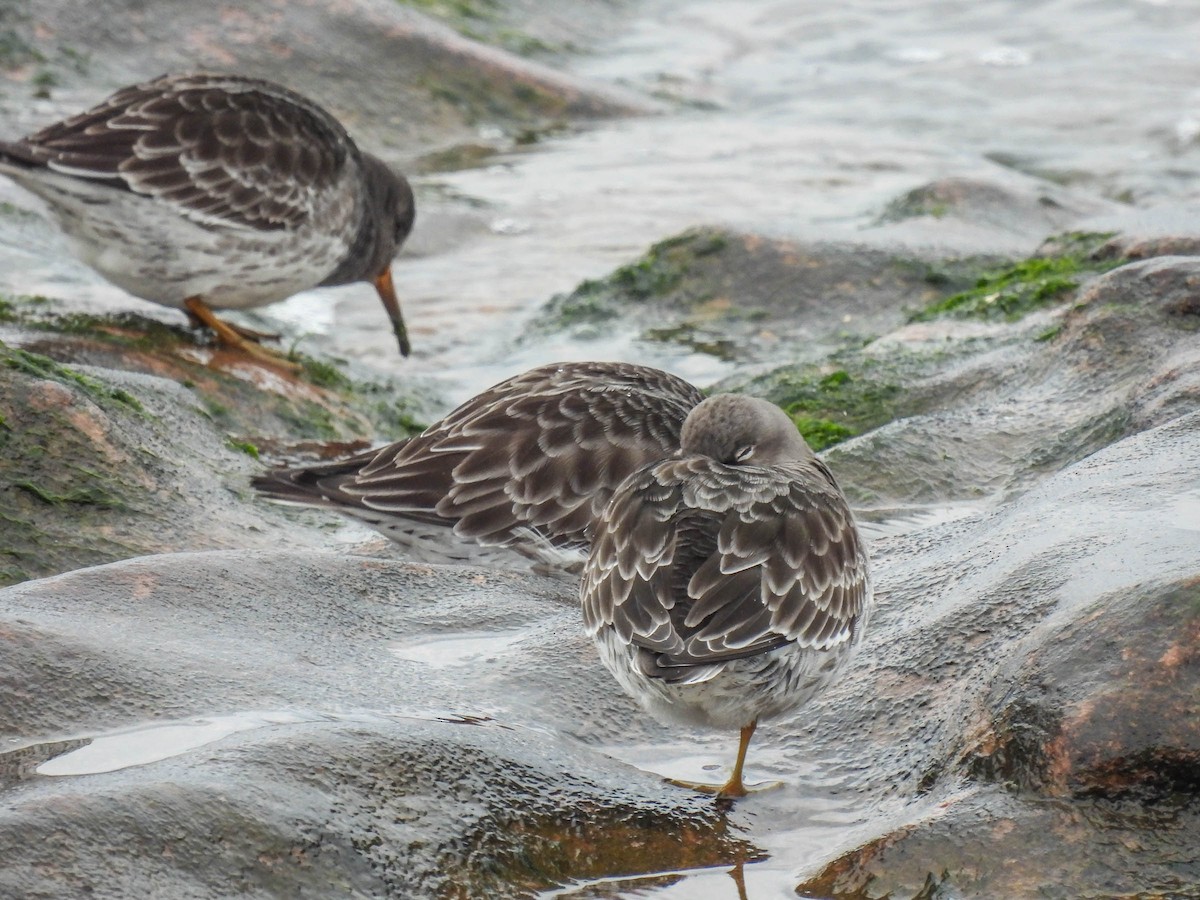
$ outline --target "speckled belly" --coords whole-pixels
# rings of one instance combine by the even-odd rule
[[[642,674],[635,664],[635,654],[642,652],[623,643],[610,628],[605,628],[595,638],[601,659],[625,691],[659,719],[722,729],[739,728],[754,721],[774,717],[803,706],[835,679],[852,656],[858,642],[849,642],[827,650],[812,650],[792,644],[765,654],[712,666],[704,680],[683,684],[674,684]]]

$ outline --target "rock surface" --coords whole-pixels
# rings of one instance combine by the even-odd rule
[[[479,141],[478,126],[488,123],[512,133],[573,118],[621,115],[652,110],[654,103],[612,87],[583,81],[522,57],[467,39],[411,6],[389,0],[332,3],[307,0],[282,6],[269,0],[254,0],[213,13],[211,6],[173,0],[157,0],[152,5],[126,0],[105,0],[81,6],[68,0],[11,0],[8,19],[8,75],[32,82],[31,89],[52,95],[57,105],[87,106],[120,86],[171,71],[202,69],[231,70],[279,81],[327,106],[365,146],[392,162],[409,163],[417,152]],[[603,4],[573,4],[578,27],[611,20],[613,7]],[[8,99],[4,132],[27,129],[32,124],[28,102],[17,104]]]
[[[1158,217],[1024,176],[1002,180],[946,178],[904,192],[853,239],[800,240],[702,224],[548,303],[510,363],[544,340],[564,340],[578,358],[623,329],[644,361],[676,360],[783,405],[840,478],[870,539],[880,603],[859,658],[843,680],[808,708],[758,730],[748,760],[749,777],[783,782],[726,809],[662,781],[663,776],[713,781],[730,762],[736,737],[660,726],[617,691],[581,632],[573,586],[521,572],[426,566],[335,515],[264,504],[248,488],[248,476],[271,461],[332,454],[403,435],[449,405],[423,379],[385,377],[336,359],[304,357],[300,375],[238,364],[160,317],[91,315],[84,282],[59,267],[55,232],[36,212],[0,209],[0,242],[15,296],[0,298],[0,819],[0,897],[522,897],[551,896],[701,898],[1200,897],[1200,333],[1200,243],[1186,214]],[[212,17],[195,4],[12,2],[4,128],[46,119],[124,82],[195,61],[272,75],[324,99],[373,147],[400,159],[442,167],[488,157],[478,129],[498,124],[510,143],[562,120],[651,109],[654,105],[486,47],[391,2],[253,4]],[[481,18],[469,3],[434,10],[461,31],[552,58],[540,41],[565,43],[613,25],[620,3],[553,5],[530,0]],[[115,47],[75,68],[75,47]],[[377,76],[368,61],[390,57],[397,63]]]
[[[17,585],[0,592],[5,804],[0,826],[6,888],[22,896],[96,889],[186,897],[243,890],[274,897],[305,889],[365,896],[529,896],[551,885],[713,866],[786,864],[806,873],[797,887],[807,897],[1027,896],[1050,884],[1070,885],[1054,896],[1184,896],[1200,879],[1195,857],[1200,667],[1200,435],[1194,257],[1157,257],[1091,277],[1029,320],[990,322],[955,333],[953,316],[901,326],[863,348],[864,355],[922,357],[902,390],[927,396],[928,407],[837,445],[826,454],[871,533],[880,605],[858,665],[810,709],[759,730],[750,766],[787,784],[724,812],[653,777],[687,770],[682,736],[647,719],[610,684],[580,632],[571,586],[521,575],[273,549],[157,555]],[[256,463],[230,448],[184,387],[150,376],[81,369],[87,383],[10,366],[3,414],[9,442],[32,439],[29,413],[53,409],[113,465],[106,476],[116,501],[67,520],[102,558],[130,552],[110,538],[140,524],[168,551],[209,544],[321,546],[320,515],[273,510],[237,487]],[[797,814],[821,798],[848,811],[857,825],[833,830],[819,855],[796,853]],[[158,483],[159,520],[125,499],[131,460],[136,473]],[[714,735],[702,759],[727,763],[731,737]],[[24,466],[43,458],[18,442]],[[126,526],[101,525],[116,510]]]
[[[657,866],[665,853],[684,867],[714,865],[752,853],[710,805],[680,790],[664,795],[657,780],[589,753],[570,737],[570,710],[602,709],[594,699],[604,682],[568,677],[584,646],[573,603],[564,603],[557,587],[525,577],[468,570],[444,570],[321,554],[226,552],[148,557],[12,588],[4,595],[5,653],[0,668],[1,747],[24,746],[4,754],[5,804],[0,814],[1,890],[7,896],[67,896],[83,892],[117,896],[314,895],[433,897],[502,896],[628,866]],[[454,637],[465,631],[509,635],[508,648],[483,648],[456,657]],[[60,742],[29,741],[67,728],[74,734]],[[561,733],[548,728],[547,710],[556,710]]]

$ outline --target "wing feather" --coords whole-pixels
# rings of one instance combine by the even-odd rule
[[[151,196],[176,206],[182,215],[203,219],[220,218],[223,222],[259,230],[294,228],[311,221],[319,193],[336,185],[350,166],[358,166],[359,153],[341,125],[328,112],[299,95],[268,82],[234,76],[188,75],[168,76],[120,90],[94,108],[49,126],[22,140],[4,144],[3,151],[29,165],[38,166]]]
[[[847,503],[821,462],[813,460],[771,468],[725,465],[704,457],[665,460],[644,469],[621,484],[598,522],[580,589],[585,621],[591,634],[610,626],[625,643],[655,654],[656,663],[643,665],[643,672],[676,681],[706,677],[712,667],[789,644],[825,649],[852,638],[870,597],[866,555]],[[669,640],[662,630],[664,615],[673,630]]]
[[[307,481],[299,474],[291,476],[292,494],[282,499],[296,499],[295,481],[303,481],[313,492],[312,502],[338,497],[332,505],[366,508],[455,524],[454,533],[465,539],[503,544],[521,541],[529,530],[555,547],[572,546],[589,542],[594,521],[619,483],[641,467],[676,453],[685,416],[704,396],[684,380],[649,367],[620,363],[562,363],[539,367],[509,379],[472,398],[418,436],[358,458],[354,467]],[[279,478],[265,478],[255,482],[270,494],[278,490]]]

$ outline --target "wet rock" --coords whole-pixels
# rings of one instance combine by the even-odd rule
[[[263,546],[278,540],[271,533],[288,520],[279,508],[250,504],[249,476],[262,465],[255,460],[262,454],[304,439],[401,438],[414,424],[409,411],[423,408],[411,395],[408,404],[394,382],[356,382],[332,365],[309,360],[310,371],[297,376],[240,360],[223,370],[182,334],[154,323],[130,317],[113,320],[88,318],[77,334],[0,326],[0,334],[25,340],[22,348],[0,342],[0,585],[116,559],[182,547],[196,548]],[[297,520],[296,543],[326,543],[322,532]],[[49,319],[42,325],[82,325],[85,319]]]
[[[237,71],[278,81],[327,105],[365,146],[398,163],[412,159],[423,150],[477,140],[477,128],[484,123],[514,133],[565,119],[618,115],[648,111],[650,103],[611,87],[589,83],[469,39],[413,9],[391,0],[362,0],[334,5],[309,1],[282,6],[263,0],[220,11],[202,4],[163,0],[149,4],[117,0],[80,5],[62,0],[17,0],[11,14],[11,35],[27,53],[8,62],[9,76],[33,81],[35,89],[78,108],[122,85],[172,71],[201,68]],[[32,124],[26,103],[11,106],[5,130],[22,133]],[[589,4],[578,4],[576,19],[582,24],[608,13],[588,13]]]
[[[1193,807],[1141,807],[1117,802],[1029,803],[1005,794],[964,792],[913,823],[836,860],[815,877],[797,886],[799,896],[859,900],[936,900],[965,897],[1042,897],[1058,900],[1128,896],[1157,900],[1195,897],[1199,875],[1193,861],[1200,820]]]
[[[881,223],[900,222],[916,218],[953,219],[960,225],[964,222],[991,226],[1023,234],[1064,230],[1082,218],[1113,210],[1117,207],[1088,195],[1062,189],[1048,182],[1032,179],[1006,183],[951,176],[914,189],[891,202],[880,218]]]
[[[10,588],[0,594],[0,723],[0,778],[5,800],[0,816],[0,892],[23,896],[102,892],[169,897],[312,892],[352,896],[438,897],[531,896],[539,888],[612,873],[714,865],[755,858],[758,851],[730,831],[725,815],[706,801],[607,759],[569,735],[597,736],[588,715],[609,686],[578,661],[585,644],[574,602],[560,597],[561,586],[531,576],[417,566],[321,554],[227,552],[146,557]],[[552,643],[553,674],[527,668]]]
[[[1151,802],[1184,801],[1200,792],[1200,719],[1196,716],[1200,687],[1200,577],[1188,577],[1179,582],[1139,587],[1101,604],[1086,619],[1046,620],[1036,645],[1017,655],[990,700],[991,723],[982,734],[972,736],[962,762],[975,777],[1053,796],[1085,796],[1119,800],[1130,796]]]
[[[888,507],[900,504],[979,500],[1016,492],[1124,436],[1172,419],[1200,404],[1200,358],[1196,346],[1195,282],[1200,271],[1191,257],[1163,257],[1080,278],[1081,286],[1064,294],[1058,305],[1012,323],[963,327],[949,321],[914,322],[856,350],[844,351],[815,365],[785,366],[757,376],[726,379],[722,387],[763,394],[788,409],[818,446],[844,441],[864,431],[862,438],[831,450],[831,461],[862,505]],[[936,456],[923,452],[922,447],[938,447]]]
[[[885,594],[862,665],[820,703],[848,711],[836,735],[818,739],[870,744],[868,771],[845,776],[880,796],[879,817],[895,816],[886,831],[841,855],[797,888],[805,896],[869,897],[1030,896],[1038,885],[1049,896],[1108,896],[1145,891],[1164,895],[1200,882],[1200,861],[1187,849],[1200,838],[1196,805],[1200,734],[1195,714],[1200,688],[1200,565],[1197,561],[1200,414],[1192,413],[1112,445],[1041,484],[1015,503],[947,525],[877,543],[875,555]]]
[[[1157,256],[1179,255],[1200,256],[1200,236],[1196,232],[1194,209],[1186,204],[1161,203],[1150,207],[1133,207],[1088,219],[1078,224],[1081,229],[1094,232],[1108,232],[1111,238],[1098,251],[1099,255],[1132,259],[1145,259]]]
[[[916,310],[945,297],[954,286],[966,286],[985,262],[897,256],[895,252],[839,243],[806,244],[708,228],[689,231],[652,246],[645,256],[600,280],[581,283],[571,294],[554,297],[536,320],[530,341],[550,332],[566,332],[583,342],[615,329],[637,331],[645,343],[674,344],[726,360],[757,362],[786,355],[807,360],[823,359],[832,351],[887,332],[904,323],[907,309]]]

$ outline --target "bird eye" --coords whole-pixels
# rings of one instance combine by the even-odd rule
[[[736,462],[745,462],[753,456],[755,449],[755,445],[745,445],[735,449],[734,458]]]

